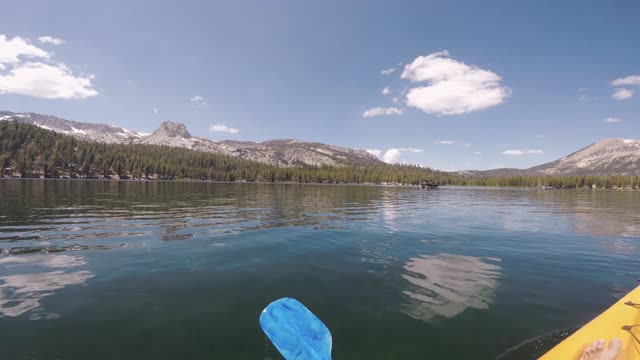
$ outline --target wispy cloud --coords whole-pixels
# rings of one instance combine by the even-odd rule
[[[634,92],[635,91],[623,88],[618,88],[620,89],[615,89],[614,93],[610,96],[614,99],[619,100],[625,100],[630,98],[633,96]]]
[[[597,98],[586,95],[582,95],[578,97],[578,101],[582,103],[592,102],[593,101],[597,100]]]
[[[501,77],[492,71],[481,69],[473,65],[469,65],[451,58],[447,50],[417,57],[412,63],[405,66],[401,77],[415,83],[427,82],[426,86],[412,87],[406,95],[406,104],[415,107],[427,113],[439,115],[452,115],[468,113],[483,110],[500,104],[511,94],[511,90],[500,83]]]
[[[66,43],[66,41],[60,38],[53,37],[49,36],[42,36],[37,39],[42,43],[56,45],[61,45],[65,43]]]
[[[611,123],[609,124],[616,123],[620,123],[624,121],[620,118],[614,117],[608,117],[602,120],[604,121],[602,122],[607,123]]]
[[[389,75],[396,71],[396,69],[394,68],[388,68],[390,69],[385,69],[380,71],[381,74],[384,75]]]
[[[528,154],[544,154],[544,150],[526,150],[514,149],[510,149],[512,150],[507,150],[503,152],[504,155],[508,155],[517,156]]]
[[[589,89],[585,87],[582,87],[577,89],[577,90],[579,94],[578,99],[579,102],[584,103],[591,102],[597,100],[597,98],[592,96],[588,94]]]
[[[628,76],[623,78],[619,78],[614,80],[611,82],[611,86],[615,87],[626,86],[640,86],[640,75],[631,75],[633,76]]]
[[[210,132],[221,132],[226,133],[235,134],[239,132],[239,129],[230,127],[226,126],[228,125],[220,124],[211,124],[209,128]]]
[[[415,148],[409,147],[405,147],[407,148],[399,148],[398,150],[402,152],[422,153],[425,151],[422,149]]]
[[[621,88],[623,87],[636,86],[640,86],[640,75],[632,75],[625,77],[616,79],[611,82],[609,86],[615,87],[614,91],[615,92],[611,95],[613,99],[620,100],[625,100],[630,98],[634,95],[634,91],[627,88]]]
[[[437,144],[446,145],[454,144],[454,141],[446,140],[442,140],[434,142]]]
[[[472,144],[464,144],[463,147],[468,148],[472,146]]]
[[[208,106],[208,104],[204,99],[203,97],[198,95],[195,95],[191,97],[190,96],[189,101],[198,105],[199,106],[204,107]]]
[[[391,91],[389,87],[385,87],[382,91],[382,94],[385,95],[391,94]]]
[[[366,110],[363,114],[364,117],[384,116],[397,115],[402,115],[403,113],[404,112],[400,109],[395,107],[384,108],[380,107],[376,107],[371,109]]]
[[[479,151],[477,151],[472,154],[476,155],[480,155],[483,153]]]

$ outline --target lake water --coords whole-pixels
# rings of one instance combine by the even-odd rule
[[[334,359],[525,359],[536,357],[634,287],[640,271],[640,193],[506,189],[444,188],[435,191],[391,187],[153,182],[149,183],[84,181],[0,180],[0,359],[279,359],[279,355],[260,330],[257,317],[270,301],[287,296],[299,299],[326,323],[333,335]]]

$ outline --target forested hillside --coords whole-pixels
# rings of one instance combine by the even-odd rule
[[[370,183],[417,184],[424,179],[429,179],[442,185],[577,188],[596,186],[600,188],[639,188],[640,177],[628,176],[520,176],[480,177],[443,172],[415,166],[403,165],[329,166],[279,167],[235,157],[167,146],[138,144],[107,144],[82,140],[31,125],[1,121],[0,126],[0,173],[1,177],[46,178],[89,178],[195,180],[277,182],[289,181],[304,183]]]
[[[283,181],[329,183],[389,183],[416,184],[422,179],[427,178],[444,183],[450,182],[450,174],[414,166],[388,165],[325,167],[308,166],[297,168],[282,168],[240,158],[167,146],[136,144],[109,144],[85,141],[30,125],[13,122],[0,122],[0,136],[2,176],[21,177],[42,177],[164,179],[187,179],[229,181]]]

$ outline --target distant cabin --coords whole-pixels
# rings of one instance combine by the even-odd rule
[[[439,185],[436,183],[430,180],[422,180],[421,183],[421,188],[426,189],[437,189]]]

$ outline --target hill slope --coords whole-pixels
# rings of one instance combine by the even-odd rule
[[[634,176],[640,176],[640,140],[620,139],[609,139],[594,143],[582,149],[557,160],[526,169],[503,168],[479,171],[475,170],[462,171],[457,173],[464,176],[487,177],[539,176],[582,176],[586,175],[597,176],[609,176],[613,175]]]
[[[609,139],[598,142],[558,160],[527,169],[527,172],[554,175],[640,175],[640,140],[616,139]]]

